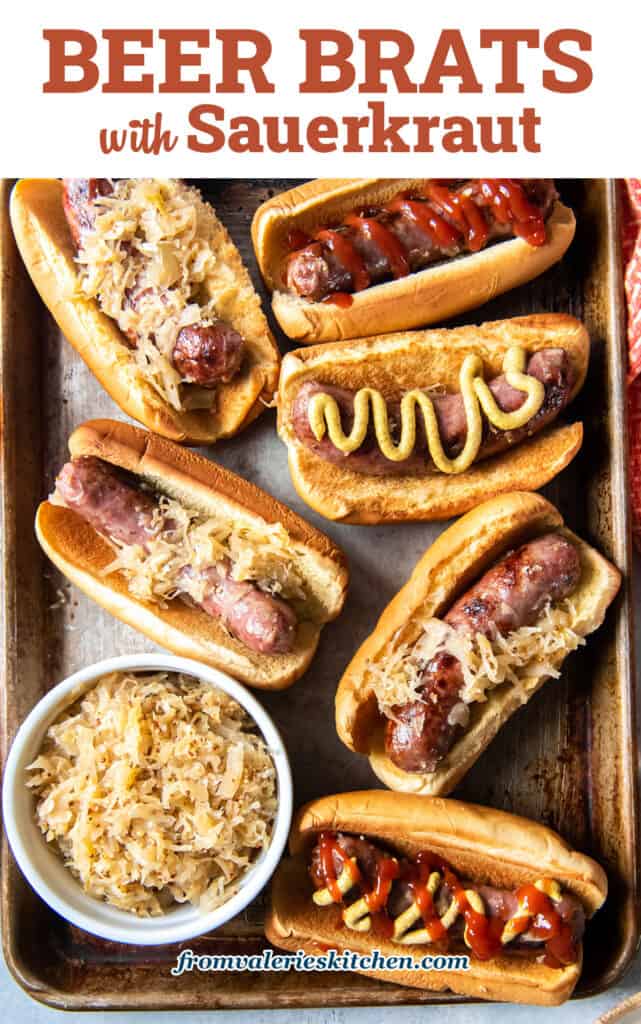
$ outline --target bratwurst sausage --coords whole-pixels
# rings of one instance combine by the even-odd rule
[[[216,320],[211,323],[193,324],[183,327],[178,333],[171,359],[175,368],[186,383],[196,384],[204,388],[212,388],[221,383],[227,383],[239,372],[244,356],[245,342],[239,333],[229,324],[221,320]],[[93,229],[98,209],[94,200],[100,196],[107,196],[113,193],[113,186],[108,179],[63,179],[63,207],[77,250],[82,248],[85,235]],[[128,290],[126,300],[129,307],[137,309],[145,300],[163,304],[166,291],[161,287],[135,286]],[[135,329],[125,332],[132,347],[136,347],[139,341]]]
[[[217,320],[210,324],[189,325],[181,329],[177,337],[172,356],[173,365],[184,381],[208,388],[231,381],[240,370],[244,355],[245,343],[240,334],[229,324],[221,320]]]
[[[505,556],[456,602],[444,617],[444,621],[454,629],[470,633],[480,633],[491,639],[496,634],[506,635],[520,627],[534,624],[546,605],[561,600],[570,595],[578,584],[581,570],[577,547],[560,534],[548,532]],[[460,661],[446,652],[439,652],[426,664],[421,681],[419,700],[394,708],[385,730],[385,750],[397,767],[409,772],[433,772],[450,749],[461,728],[451,717],[463,684],[463,673]]]
[[[65,506],[79,513],[95,531],[118,543],[126,545],[138,545],[146,549],[146,543],[158,533],[153,521],[158,507],[151,494],[127,482],[123,474],[119,474],[111,465],[96,457],[84,456],[65,463],[56,480],[55,496]]]
[[[111,195],[113,191],[113,185],[109,179],[84,179],[68,178],[63,180],[63,208],[71,232],[75,247],[79,250],[82,246],[85,234],[93,229],[97,210],[94,200],[98,197]]]
[[[163,534],[170,535],[175,526],[170,518],[164,517],[154,496],[138,487],[111,465],[94,456],[85,456],[68,462],[61,471],[56,482],[56,498],[67,507],[77,512],[98,532],[109,540],[126,545],[138,545],[147,550],[149,542]],[[193,583],[202,595],[196,603],[208,614],[219,619],[231,634],[252,650],[266,654],[289,653],[295,642],[297,620],[294,611],[287,603],[264,592],[253,582],[233,580],[230,559],[221,559],[218,563],[197,571],[187,564],[178,577],[178,596],[189,596],[193,601]]]
[[[358,292],[370,286],[423,269],[433,263],[469,252],[476,252],[488,244],[508,237],[521,236],[533,245],[542,245],[546,239],[545,222],[558,196],[552,180],[477,179],[463,182],[426,181],[421,189],[397,195],[384,205],[355,210],[336,226],[322,228],[290,254],[285,270],[286,286],[292,293],[311,301],[330,299],[333,294]]]
[[[356,451],[347,455],[334,446],[327,435],[319,442],[314,436],[309,419],[309,405],[314,394],[327,393],[335,398],[340,409],[343,431],[348,433],[353,426],[354,391],[307,380],[300,389],[292,407],[292,420],[295,433],[301,442],[322,459],[362,474],[381,476],[421,474],[429,468],[430,462],[422,417],[417,415],[417,440],[415,450],[409,458],[400,462],[394,462],[386,458],[378,447],[372,423],[362,446]],[[541,408],[522,428],[510,431],[490,430],[485,420],[484,436],[476,461],[499,453],[533,435],[551,423],[569,402],[575,379],[574,371],[567,354],[563,348],[541,349],[530,357],[526,373],[542,382],[545,388],[545,396]],[[448,457],[453,458],[464,448],[467,433],[467,423],[462,396],[459,392],[432,396],[442,442]],[[489,381],[489,388],[501,410],[507,413],[517,410],[525,400],[524,394],[509,385],[504,374]],[[387,403],[393,439],[397,443],[400,429],[400,402]]]
[[[374,842],[364,837],[340,832],[332,835],[331,857],[334,877],[339,877],[344,866],[344,858],[354,859],[367,890],[375,892],[383,863],[393,855]],[[465,891],[473,890],[479,894],[488,917],[505,924],[519,915],[519,901],[515,891],[476,883],[468,879],[461,879],[461,885]],[[410,907],[416,898],[410,879],[416,873],[413,863],[405,858],[398,858],[398,877],[394,879],[385,904],[386,912],[393,920]],[[585,927],[585,914],[582,904],[573,894],[563,892],[560,899],[555,901],[554,908],[564,925],[568,926],[572,942],[576,944],[581,941]],[[511,946],[531,949],[544,943],[549,936],[535,917],[530,928],[518,934],[512,941]],[[323,889],[327,883],[325,866],[320,844],[318,842],[312,850],[309,872],[315,889]],[[454,897],[444,876],[433,896],[434,908],[440,918],[446,913]],[[448,931],[448,938],[461,938],[463,921],[460,917]]]

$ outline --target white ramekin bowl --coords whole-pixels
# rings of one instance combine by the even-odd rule
[[[221,672],[184,658],[160,654],[139,654],[108,659],[82,669],[56,686],[38,702],[21,726],[12,745],[5,768],[2,796],[4,823],[11,850],[24,876],[44,901],[65,919],[88,932],[106,939],[139,945],[155,945],[185,941],[218,928],[244,909],[264,888],[278,864],[287,840],[292,814],[292,780],[287,754],[281,738],[271,719],[255,698],[240,684]],[[59,714],[103,676],[114,671],[167,671],[183,673],[197,678],[228,693],[248,712],[265,740],[275,766],[277,777],[277,812],[270,845],[260,855],[243,878],[238,891],[223,905],[205,914],[190,904],[178,905],[160,917],[140,918],[87,895],[58,855],[49,847],[35,822],[33,797],[26,785],[25,769],[38,755],[46,730]]]

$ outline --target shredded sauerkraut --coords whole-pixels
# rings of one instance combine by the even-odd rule
[[[192,902],[206,912],[224,903],[237,889],[241,878],[258,854],[269,845],[276,808],[276,774],[267,746],[242,707],[225,692],[176,673],[113,673],[102,678],[48,729],[39,756],[28,768],[28,783],[36,797],[35,818],[47,841],[57,846],[66,864],[90,895],[140,916],[160,915],[174,903]]]
[[[560,663],[566,655],[586,642],[572,627],[578,616],[570,598],[556,605],[548,605],[535,625],[522,627],[504,636],[497,634],[490,639],[482,634],[455,630],[441,619],[429,618],[420,623],[422,633],[414,644],[395,644],[383,660],[369,663],[368,670],[379,706],[386,715],[394,717],[393,707],[419,700],[422,677],[425,667],[436,654],[447,651],[461,663],[463,679],[459,705],[455,705],[453,723],[465,724],[471,703],[487,701],[489,691],[503,684],[510,684],[517,690],[524,704],[541,678],[558,678]]]
[[[118,179],[111,195],[96,197],[95,203],[99,210],[93,228],[83,236],[83,244],[77,258],[80,268],[80,288],[85,296],[96,299],[104,312],[115,320],[125,335],[132,333],[138,342],[131,351],[139,367],[155,390],[176,410],[211,407],[215,399],[214,391],[184,383],[171,358],[181,328],[196,324],[208,325],[217,319],[216,308],[222,297],[213,298],[204,293],[204,285],[216,262],[212,241],[219,226],[213,209],[203,201],[198,191],[176,179]],[[230,279],[227,290],[235,287]]]
[[[256,525],[214,517],[186,507],[175,499],[161,495],[151,524],[158,529],[146,542],[146,546],[125,544],[109,538],[117,553],[116,558],[102,571],[106,575],[120,570],[127,579],[130,591],[139,599],[164,604],[179,593],[187,593],[197,604],[203,599],[208,582],[199,572],[226,559],[230,560],[232,578],[239,581],[249,580],[254,582],[264,591],[291,601],[304,603],[306,598],[303,578],[295,559],[295,544],[280,523]]]

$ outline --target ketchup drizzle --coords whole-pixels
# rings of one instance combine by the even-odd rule
[[[517,890],[516,897],[527,911],[527,915],[514,922],[520,933],[530,928],[535,937],[545,941],[546,954],[544,962],[547,966],[557,967],[575,962],[578,954],[569,924],[565,922],[554,908],[551,900],[534,885],[525,885]]]
[[[468,247],[471,252],[479,251],[486,243],[489,233],[489,225],[483,214],[472,198],[459,192],[454,192],[438,182],[428,182],[425,187],[425,196],[436,209],[446,213],[458,229],[464,236]]]
[[[354,211],[345,217],[343,225],[361,233],[377,247],[389,265],[391,275],[396,279],[407,276],[411,271],[408,251],[403,243],[379,215],[402,215],[416,223],[433,245],[447,251],[462,245],[471,253],[480,251],[487,244],[492,217],[498,224],[510,226],[514,234],[533,246],[542,246],[546,240],[546,227],[540,208],[529,200],[522,185],[514,179],[476,179],[455,190],[442,182],[427,179],[420,194],[401,193],[383,206]],[[350,276],[352,291],[358,292],[370,286],[371,281],[365,262],[347,231],[323,227],[312,236],[296,229],[290,232],[286,242],[290,253],[303,249],[315,241],[323,243],[336,257]],[[321,300],[347,308],[352,302],[347,291],[338,291],[329,294]]]
[[[351,293],[345,292],[332,292],[321,300],[323,303],[336,305],[341,308],[349,308],[353,303],[353,297]]]
[[[503,949],[501,938],[507,919],[501,915],[492,916],[477,912],[470,904],[463,883],[445,860],[428,852],[420,852],[413,861],[403,861],[401,865],[393,856],[384,855],[377,865],[377,872],[373,886],[368,885],[358,867],[346,854],[337,841],[335,832],[321,832],[319,838],[319,872],[321,880],[335,902],[342,902],[344,897],[337,883],[336,861],[350,873],[353,885],[359,888],[371,914],[374,928],[381,936],[392,937],[394,924],[386,909],[393,882],[398,879],[406,883],[421,914],[424,927],[431,942],[442,942],[448,939],[448,930],[443,926],[428,887],[429,875],[436,870],[441,874],[441,884],[445,885],[464,919],[466,940],[473,955],[480,960],[487,960],[500,954]],[[525,913],[511,922],[514,936],[530,930],[535,938],[545,943],[545,964],[554,968],[576,962],[578,953],[570,925],[563,920],[548,896],[531,883],[517,889],[515,896]]]
[[[431,240],[433,244],[438,245],[446,249],[458,244],[461,232],[447,222],[429,203],[424,200],[403,196],[390,201],[386,206],[386,210],[391,213],[397,213],[407,217],[416,223]]]
[[[546,237],[545,225],[539,209],[528,200],[522,187],[515,181],[508,179],[480,179],[479,184],[485,203],[491,209],[498,223],[511,224],[516,235],[522,238],[531,245],[538,246],[544,244]]]
[[[410,271],[409,263],[405,249],[396,236],[381,222],[372,217],[361,216],[354,214],[349,214],[345,220],[345,224],[362,232],[365,237],[373,242],[383,254],[390,267],[393,277],[397,279],[406,276]]]
[[[286,245],[289,252],[292,252],[303,248],[310,244],[313,240],[311,236],[302,230],[294,228],[288,234],[286,240]]]
[[[316,233],[317,240],[323,242],[331,251],[335,253],[338,260],[345,268],[351,276],[353,291],[359,291],[369,287],[370,278],[363,259],[346,233],[331,229],[322,229]]]

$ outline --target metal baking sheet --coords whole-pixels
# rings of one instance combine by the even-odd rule
[[[530,816],[559,829],[569,841],[598,859],[608,871],[611,892],[595,926],[587,930],[584,972],[576,995],[594,994],[617,981],[634,952],[638,937],[636,757],[629,582],[630,559],[625,432],[623,306],[619,262],[617,192],[613,181],[562,181],[562,197],[577,212],[578,234],[564,261],[536,280],[467,315],[460,323],[548,310],[568,312],[586,320],[593,343],[587,383],[570,412],[584,421],[586,436],[582,453],[544,493],[559,506],[569,525],[620,566],[626,582],[601,631],[567,661],[561,680],[549,683],[507,724],[464,781],[456,795]],[[85,418],[122,415],[58,331],[31,286],[14,245],[7,214],[9,183],[5,183],[2,210],[2,446],[4,557],[2,691],[5,752],[21,720],[43,693],[75,669],[109,655],[150,650],[153,645],[67,584],[42,555],[33,536],[33,514],[66,456],[66,437]],[[319,974],[169,974],[178,948],[138,949],[96,940],[63,922],[32,893],[13,862],[3,845],[2,915],[5,958],[18,982],[36,998],[60,1008],[247,1008],[409,1004],[447,1001],[455,997],[408,989],[349,974],[326,976]],[[246,432],[206,453],[276,495],[333,537],[348,553],[353,579],[342,617],[324,630],[318,654],[306,676],[287,692],[258,696],[281,728],[292,762],[297,803],[325,793],[379,785],[365,759],[346,750],[336,736],[333,718],[334,689],[344,667],[427,546],[447,524],[407,524],[373,527],[334,525],[311,512],[296,495],[287,472],[286,451],[275,433],[275,413],[269,410]],[[249,237],[252,212],[269,196],[294,184],[290,181],[210,180],[197,182],[224,220],[261,288]],[[260,901],[220,931],[188,945],[202,952],[255,952],[264,947]],[[283,350],[288,345],[273,324]]]

